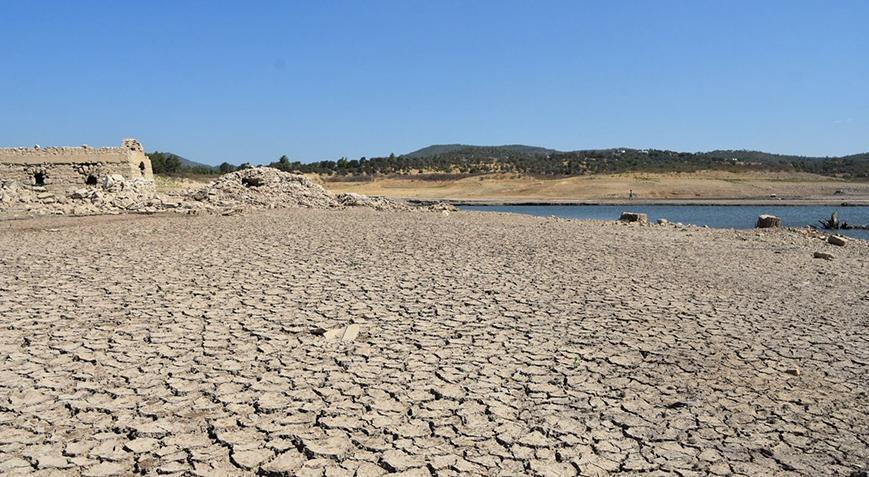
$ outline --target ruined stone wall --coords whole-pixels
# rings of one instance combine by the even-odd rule
[[[75,147],[58,147],[0,148],[0,180],[11,180],[27,185],[57,188],[95,184],[108,175],[119,175],[128,180],[142,179],[150,182],[154,180],[150,161],[144,153],[141,145],[135,139],[125,139],[120,147],[108,147],[92,148],[87,146]]]

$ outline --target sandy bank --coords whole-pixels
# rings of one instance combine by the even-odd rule
[[[412,199],[435,200],[447,200],[458,203],[480,202],[504,204],[527,203],[591,203],[610,204],[629,203],[629,192],[634,191],[636,201],[659,204],[790,204],[819,205],[847,203],[869,205],[869,182],[849,181],[802,173],[733,173],[718,171],[703,171],[695,173],[598,175],[552,179],[541,179],[511,175],[493,175],[470,177],[454,180],[425,180],[411,176],[399,178],[378,178],[371,181],[355,181],[329,180],[323,184],[331,190]]]

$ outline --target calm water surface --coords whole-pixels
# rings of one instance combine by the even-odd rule
[[[623,211],[629,211],[647,213],[652,223],[662,217],[674,222],[719,228],[731,228],[742,229],[753,228],[758,215],[769,214],[781,217],[784,225],[788,227],[798,227],[810,225],[819,225],[817,220],[829,218],[833,210],[838,212],[839,220],[853,224],[869,224],[869,207],[864,206],[848,207],[822,206],[731,206],[651,205],[634,204],[630,205],[563,205],[541,206],[534,205],[502,206],[461,206],[465,210],[518,213],[539,216],[555,216],[573,219],[616,220]],[[841,230],[841,234],[869,240],[869,230]]]

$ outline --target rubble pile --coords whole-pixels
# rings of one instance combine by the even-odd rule
[[[153,184],[142,180],[129,181],[118,175],[109,175],[102,178],[101,184],[63,192],[51,191],[44,187],[23,185],[13,181],[0,182],[0,211],[32,215],[87,215],[129,212],[155,212],[166,209],[166,205],[156,192]]]
[[[335,196],[337,201],[341,206],[352,207],[369,207],[378,210],[412,210],[411,206],[404,202],[399,201],[383,197],[373,196],[368,196],[352,193],[341,193]]]
[[[186,193],[181,209],[216,208],[222,213],[226,211],[241,208],[332,208],[365,207],[380,211],[403,211],[416,210],[449,211],[457,210],[452,205],[440,203],[424,207],[413,206],[403,201],[382,197],[348,193],[333,194],[318,184],[304,176],[266,167],[260,167],[237,171],[226,174],[204,187]]]
[[[61,192],[48,190],[44,187],[22,185],[13,181],[0,182],[0,212],[31,215],[91,215],[129,212],[146,213],[169,211],[191,214],[212,214],[235,215],[246,209],[299,208],[337,209],[351,207],[365,207],[380,211],[393,210],[425,210],[445,212],[457,209],[449,204],[436,204],[418,208],[399,200],[348,193],[334,194],[302,175],[285,172],[272,168],[260,167],[241,170],[223,175],[203,187],[172,194],[159,194],[152,183],[140,180],[129,181],[118,175],[103,176],[98,184]]]
[[[288,173],[272,168],[262,167],[241,170],[223,175],[204,187],[186,193],[187,202],[192,201],[221,209],[239,207],[262,208],[335,208],[340,206],[334,196],[324,188],[302,175]]]

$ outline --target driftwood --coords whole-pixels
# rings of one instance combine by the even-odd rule
[[[865,230],[869,230],[869,224],[861,225],[852,225],[845,222],[839,222],[838,215],[835,210],[831,215],[829,219],[823,220],[825,219],[817,220],[821,225],[823,229],[830,230],[850,230],[854,229]]]
[[[829,219],[825,220],[822,219],[818,221],[824,229],[832,230],[836,230],[840,229],[844,225],[848,224],[840,224],[838,220],[838,216],[835,210],[831,215]]]

